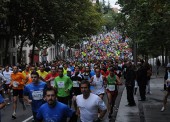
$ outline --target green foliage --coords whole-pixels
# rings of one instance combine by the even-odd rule
[[[77,40],[72,43],[76,43],[80,38],[94,34],[96,34],[101,28],[103,23],[102,16],[97,10],[96,6],[93,6],[92,3],[88,0],[80,0],[82,1],[74,0],[40,0],[42,1],[36,0],[29,0],[25,1],[21,0],[12,0],[9,2],[9,6],[5,6],[5,4],[0,4],[0,16],[1,18],[3,13],[7,16],[6,20],[7,20],[10,26],[12,34],[12,36],[22,36],[23,41],[24,40],[28,39],[30,40],[30,44],[36,43],[37,44],[41,44],[42,39],[41,35],[46,34],[46,35],[53,34],[55,35],[55,40],[61,39],[61,37],[65,37],[66,39],[64,40],[68,40],[70,41],[64,43],[71,43],[70,39],[71,40]],[[9,13],[5,13],[3,8],[9,9]],[[50,43],[55,43],[54,40],[49,40]],[[36,40],[37,41],[32,41],[32,40]],[[34,32],[34,37],[33,35]]]
[[[116,27],[116,20],[117,14],[112,10],[111,9],[108,13],[103,15],[104,20],[105,24],[103,25],[105,25],[107,30],[113,30],[114,27]]]
[[[151,54],[152,55],[156,55],[155,52],[159,55],[161,51],[160,52],[161,46],[163,46],[170,47],[170,43],[169,38],[170,31],[169,27],[170,23],[170,15],[169,17],[170,11],[170,3],[166,0],[125,0],[118,0],[118,2],[122,8],[121,12],[117,19],[117,28],[123,33],[132,39],[134,43],[135,42],[138,43],[138,51],[142,53],[145,53],[145,55]]]

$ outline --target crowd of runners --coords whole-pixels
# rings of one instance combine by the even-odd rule
[[[4,102],[7,97],[8,99],[7,104],[13,104],[13,109],[11,114],[13,119],[17,119],[17,101],[18,99],[25,111],[27,105],[31,105],[33,118],[35,122],[43,121],[48,122],[66,122],[64,121],[76,122],[78,119],[82,122],[100,122],[108,111],[108,118],[112,118],[114,104],[118,94],[119,86],[123,84],[122,75],[125,80],[125,85],[127,90],[127,94],[128,106],[136,106],[133,96],[135,85],[135,81],[137,81],[139,88],[141,98],[142,102],[146,100],[145,93],[146,95],[146,86],[150,78],[151,74],[151,69],[150,65],[142,60],[138,65],[138,67],[134,66],[132,61],[130,61],[131,57],[131,49],[128,47],[127,40],[122,40],[122,38],[119,34],[114,31],[107,33],[98,35],[91,38],[92,40],[87,42],[81,49],[78,55],[74,58],[70,60],[59,60],[48,63],[49,62],[38,63],[35,65],[21,65],[9,66],[1,67],[0,80],[1,81],[0,86],[0,108],[3,108],[5,106]],[[103,99],[105,94],[107,99],[105,102]]]
[[[80,67],[78,62],[72,62],[60,61],[54,62],[50,65],[44,64],[40,64],[36,66],[25,65],[24,69],[20,69],[23,67],[15,66],[11,67],[7,66],[3,69],[1,77],[1,93],[2,97],[9,99],[7,104],[13,104],[13,109],[12,118],[15,119],[17,118],[17,102],[18,98],[22,106],[24,111],[26,109],[25,105],[29,103],[32,107],[32,111],[35,121],[49,119],[45,121],[56,119],[53,115],[58,114],[51,110],[52,113],[47,115],[43,115],[44,111],[40,112],[43,105],[45,105],[44,103],[52,102],[52,97],[57,97],[57,101],[63,103],[63,104],[59,105],[66,107],[66,111],[59,114],[63,114],[60,119],[65,119],[65,112],[72,111],[68,113],[68,117],[71,117],[73,112],[74,117],[69,120],[77,119],[76,114],[79,113],[81,121],[83,122],[87,120],[91,121],[93,119],[98,119],[98,116],[101,120],[105,113],[107,108],[109,114],[109,119],[113,112],[114,103],[116,99],[118,92],[118,86],[122,84],[120,78],[122,70],[122,67],[119,67],[117,62],[109,61],[105,61],[101,62],[100,60],[96,60],[95,63],[92,61],[87,62],[83,62]],[[106,108],[106,106],[103,100],[103,97],[106,93],[108,100]],[[47,96],[49,92],[54,92],[56,94],[53,96]],[[84,110],[83,106],[85,106],[89,109]],[[81,96],[82,92],[87,98]],[[97,114],[101,112],[101,118],[99,114]],[[12,95],[10,94],[12,89]],[[68,107],[64,105],[65,103]],[[50,100],[48,101],[48,97]]]

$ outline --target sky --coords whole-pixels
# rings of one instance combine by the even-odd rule
[[[120,8],[120,6],[119,5],[115,5],[115,3],[119,0],[105,0],[107,5],[108,1],[109,1],[112,7]]]

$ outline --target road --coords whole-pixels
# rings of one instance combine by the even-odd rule
[[[27,106],[29,105],[25,106],[28,108],[24,111],[22,108],[22,106],[19,102],[18,100],[18,107],[16,113],[17,115],[17,119],[12,119],[11,117],[13,112],[12,107],[12,102],[9,106],[8,104],[5,109],[1,110],[2,122],[32,122],[32,117],[31,117],[32,115],[31,106]],[[119,106],[120,101],[122,93],[124,86],[120,86],[119,89],[118,97],[117,98],[114,109],[112,110],[114,110],[112,118],[109,121],[108,116],[108,112],[105,116],[103,120],[105,122],[110,122],[108,121],[114,122],[116,118],[117,113],[117,109]],[[107,98],[105,94],[104,100],[107,105]]]

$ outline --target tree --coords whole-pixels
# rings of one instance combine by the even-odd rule
[[[160,50],[161,53],[161,48],[165,46],[165,45],[169,47],[167,44],[169,43],[169,29],[166,27],[170,24],[169,20],[169,16],[167,16],[170,10],[168,1],[167,0],[163,1],[157,0],[149,0],[151,1],[143,0],[130,0],[126,1],[120,0],[118,2],[121,6],[122,7],[121,14],[122,18],[124,18],[123,26],[120,26],[122,22],[122,21],[119,17],[118,20],[119,20],[117,25],[119,25],[117,27],[129,37],[133,40],[134,43],[138,43],[138,50],[139,54],[140,52],[144,55],[155,55],[156,50]],[[160,53],[156,54],[159,55]],[[160,44],[161,41],[161,46]]]

